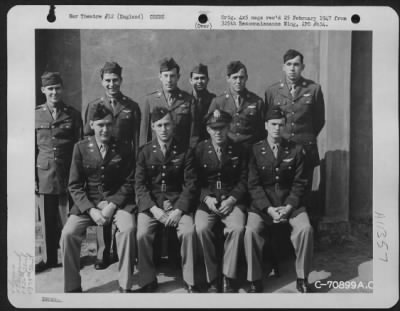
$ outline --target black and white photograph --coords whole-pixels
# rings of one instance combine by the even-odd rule
[[[169,9],[121,7],[65,8],[59,6],[54,24],[32,23],[29,34],[29,94],[23,104],[28,126],[9,131],[10,146],[21,158],[25,152],[26,198],[20,200],[30,214],[26,216],[25,247],[13,249],[14,263],[9,263],[9,295],[35,295],[35,305],[54,307],[78,306],[77,299],[84,299],[87,306],[130,306],[129,301],[140,300],[135,306],[178,306],[182,296],[182,306],[212,306],[211,300],[219,301],[214,307],[239,306],[263,306],[271,300],[271,307],[290,307],[289,297],[321,307],[325,302],[338,300],[336,294],[346,294],[360,302],[359,306],[390,287],[398,288],[398,282],[383,284],[389,270],[398,273],[398,242],[395,238],[398,226],[398,148],[376,149],[394,142],[398,145],[398,137],[388,135],[391,128],[398,134],[397,114],[398,99],[382,96],[375,102],[383,78],[374,73],[379,64],[385,69],[391,56],[383,60],[381,30],[369,19],[370,26],[357,27],[371,11],[367,10],[357,18],[347,10],[279,9],[279,14],[266,8],[181,7],[182,11],[193,16],[191,22],[168,19]],[[13,209],[19,197],[12,194],[9,203],[9,225],[23,209]],[[390,22],[394,12],[379,10],[377,19],[387,16]],[[9,81],[16,81],[23,70],[19,64]],[[143,293],[155,293],[159,304],[148,299]],[[102,293],[113,294],[109,300],[95,296]],[[9,107],[16,90],[10,85]],[[390,302],[395,303],[398,298],[391,291]]]

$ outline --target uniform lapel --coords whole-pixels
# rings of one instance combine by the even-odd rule
[[[178,152],[177,147],[177,145],[174,139],[173,139],[170,144],[167,150],[165,158],[164,157],[164,162],[168,162],[172,160]],[[160,149],[161,155],[162,153]]]
[[[117,154],[116,149],[117,147],[115,141],[112,139],[109,143],[107,147],[107,152],[104,158],[102,161],[104,164],[107,163]],[[101,158],[101,153],[100,156]],[[99,152],[100,154],[100,151]]]
[[[174,94],[175,96],[172,103],[170,107],[171,112],[172,111],[179,107],[184,102],[183,100],[183,96],[179,89]]]
[[[297,93],[294,99],[294,101],[295,101],[303,96],[307,91],[307,82],[303,79],[305,78],[301,77],[297,84]]]
[[[103,160],[98,146],[96,140],[94,136],[91,136],[87,138],[89,139],[88,148],[90,157],[92,158],[94,163],[102,162]]]
[[[282,80],[281,79],[279,86],[279,94],[287,98],[291,99],[291,95],[288,87],[286,83]]]
[[[65,105],[65,104],[61,103],[58,109],[56,122],[61,122],[65,120],[70,118],[70,115],[67,113],[68,109]]]
[[[234,99],[233,95],[229,89],[228,91],[226,91],[225,99],[225,103],[229,106],[233,107],[233,111],[239,112],[239,110],[236,105],[235,99]],[[226,110],[224,107],[221,107],[221,109]]]

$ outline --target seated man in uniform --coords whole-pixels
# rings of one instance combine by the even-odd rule
[[[134,160],[130,147],[125,144],[120,144],[111,137],[113,119],[112,112],[102,105],[98,105],[91,116],[90,125],[94,132],[94,136],[89,136],[76,144],[74,148],[69,181],[69,190],[74,202],[71,213],[63,230],[60,242],[62,251],[64,275],[64,292],[81,292],[80,261],[80,248],[88,226],[107,226],[112,221],[116,224],[117,230],[116,237],[119,260],[118,266],[119,272],[119,291],[125,293],[131,291],[133,269],[135,256],[136,242],[135,236],[136,226],[134,211],[136,207],[134,203],[133,183],[134,173]]]
[[[265,125],[268,134],[267,138],[253,145],[250,153],[248,187],[252,202],[249,211],[244,240],[246,258],[248,266],[247,280],[251,282],[249,292],[263,292],[262,274],[263,250],[265,240],[263,234],[266,228],[274,223],[288,222],[292,228],[291,235],[291,240],[295,250],[296,258],[295,264],[297,276],[296,288],[299,292],[304,293],[309,291],[307,278],[310,271],[313,252],[313,231],[305,208],[301,202],[307,185],[307,180],[304,171],[304,151],[301,145],[282,139],[282,130],[285,125],[285,117],[280,110],[268,110]]]
[[[218,292],[217,283],[217,260],[215,245],[215,235],[212,229],[219,220],[225,225],[224,233],[225,239],[222,271],[224,276],[223,291],[228,293],[237,292],[234,281],[237,277],[238,259],[243,247],[243,240],[245,220],[245,197],[247,190],[247,160],[244,148],[240,145],[231,141],[227,135],[231,118],[229,113],[217,109],[206,114],[206,128],[211,138],[199,143],[196,148],[195,160],[199,183],[201,189],[200,204],[196,212],[195,220],[196,230],[203,253],[207,279],[209,285],[208,292],[214,293]]]
[[[139,152],[136,169],[135,185],[138,201],[139,212],[138,217],[138,263],[140,292],[154,292],[158,286],[155,266],[153,260],[153,245],[157,229],[162,225],[166,227],[176,228],[177,235],[181,245],[181,250],[183,277],[189,293],[197,291],[194,282],[194,271],[195,231],[192,213],[196,191],[195,182],[196,178],[193,160],[193,151],[187,148],[186,144],[173,138],[174,128],[174,122],[170,111],[164,107],[155,107],[151,115],[151,126],[156,138],[152,141],[142,146]]]

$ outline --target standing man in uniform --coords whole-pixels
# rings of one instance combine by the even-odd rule
[[[181,247],[182,266],[183,278],[189,293],[197,291],[194,281],[195,235],[195,229],[193,219],[193,209],[196,192],[195,182],[196,178],[194,163],[193,151],[173,137],[174,129],[174,122],[171,111],[164,107],[154,107],[151,116],[152,129],[156,135],[155,139],[141,147],[138,156],[135,179],[139,210],[138,219],[138,231],[137,235],[138,247],[139,292],[154,292],[158,286],[153,258],[153,245],[157,229],[162,225],[166,227],[175,228]]]
[[[282,134],[284,139],[303,145],[306,154],[305,159],[305,174],[307,178],[307,192],[311,191],[314,168],[319,165],[320,161],[317,144],[317,138],[325,123],[325,109],[324,100],[320,85],[311,80],[306,79],[301,75],[305,67],[302,54],[296,50],[290,49],[283,55],[283,64],[284,80],[274,84],[267,89],[265,95],[265,101],[268,110],[275,109],[280,109],[285,115],[287,120]]]
[[[219,220],[225,225],[224,233],[225,237],[223,263],[223,292],[228,293],[238,292],[234,284],[237,277],[239,255],[242,251],[246,208],[245,196],[247,192],[247,184],[248,166],[246,152],[240,144],[232,142],[227,135],[232,117],[228,112],[217,110],[209,112],[206,118],[207,131],[211,138],[199,143],[196,148],[195,157],[196,168],[198,175],[198,180],[200,191],[200,204],[196,212],[195,219],[196,232],[200,242],[205,263],[207,280],[209,285],[208,292],[213,293],[218,292],[217,283],[218,276],[217,271],[218,259],[216,253],[214,227]]]
[[[39,209],[45,229],[43,233],[45,235],[46,251],[43,255],[43,261],[36,266],[36,271],[39,272],[45,269],[57,266],[58,262],[57,253],[59,239],[62,228],[66,221],[69,210],[69,197],[67,189],[69,172],[73,148],[74,144],[82,137],[82,123],[80,115],[78,111],[67,105],[62,101],[63,87],[62,79],[59,73],[55,72],[46,72],[41,76],[42,84],[41,90],[47,99],[45,103],[36,107],[35,112],[35,146],[36,150],[35,191],[39,196]]]
[[[86,107],[84,114],[84,136],[93,135],[93,130],[91,129],[90,122],[96,106],[100,104],[112,111],[112,136],[117,139],[120,143],[127,145],[133,157],[137,154],[139,139],[139,135],[141,116],[139,105],[121,92],[122,76],[122,69],[118,63],[114,62],[106,62],[100,72],[101,82],[105,92],[104,96],[89,103]],[[95,269],[99,270],[107,268],[111,261],[110,256],[110,251],[112,239],[111,225],[101,226],[96,228],[98,249],[97,254],[97,259],[95,263]]]
[[[248,186],[252,202],[249,211],[244,240],[245,252],[248,268],[247,278],[250,283],[250,293],[263,292],[262,276],[263,250],[265,239],[264,234],[267,228],[274,223],[288,222],[292,228],[291,235],[291,241],[294,247],[296,258],[295,265],[297,277],[296,288],[299,292],[304,293],[310,291],[307,279],[311,266],[313,251],[313,230],[302,200],[304,195],[307,182],[304,170],[304,153],[302,145],[284,139],[282,133],[285,126],[285,115],[279,110],[272,109],[267,112],[266,121],[267,138],[253,145],[250,152]]]
[[[208,67],[205,65],[200,63],[193,68],[190,73],[190,79],[189,81],[192,86],[192,94],[195,99],[198,114],[199,134],[199,142],[207,138],[208,134],[205,126],[202,125],[204,118],[207,113],[210,106],[211,102],[216,96],[215,94],[208,91],[207,87],[209,80],[208,71]]]
[[[265,110],[263,100],[255,94],[247,90],[246,85],[248,77],[247,70],[244,64],[239,61],[231,61],[227,67],[227,80],[229,88],[223,94],[216,97],[212,102],[208,111],[213,111],[216,109],[222,110],[227,112],[232,116],[232,120],[228,134],[229,137],[232,141],[241,143],[245,148],[265,137],[264,120]]]
[[[198,142],[199,134],[199,127],[195,100],[194,97],[178,88],[178,83],[180,76],[180,68],[173,58],[163,58],[160,63],[160,69],[159,78],[162,85],[162,89],[149,94],[146,97],[144,105],[142,107],[142,120],[140,134],[140,146],[155,138],[155,134],[152,131],[151,116],[155,107],[163,107],[168,109],[171,113],[175,127],[175,131],[173,135],[179,143],[186,145],[194,146]]]
[[[80,249],[88,226],[104,226],[113,221],[117,228],[116,238],[119,261],[118,265],[119,275],[119,291],[123,293],[131,292],[133,271],[136,249],[136,240],[135,236],[136,224],[134,212],[136,208],[134,201],[134,159],[129,145],[117,141],[112,137],[113,119],[112,112],[99,103],[94,107],[89,122],[94,134],[75,144],[72,161],[69,182],[69,189],[75,205],[71,208],[71,214],[63,229],[60,242],[63,258],[64,292],[82,292],[80,270]]]

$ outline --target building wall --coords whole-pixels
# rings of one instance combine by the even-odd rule
[[[36,45],[35,49],[36,53],[36,105],[41,104],[45,101],[45,96],[40,92],[41,82],[40,76],[46,71],[58,71],[62,76],[64,84],[64,98],[65,102],[81,111],[82,96],[81,65],[80,67],[81,57],[80,30],[36,30]]]
[[[123,68],[123,79],[122,92],[141,104],[146,94],[160,88],[158,60],[166,56],[172,56],[181,67],[180,87],[185,90],[191,90],[188,82],[190,69],[199,61],[209,65],[210,84],[209,89],[219,95],[226,87],[226,66],[229,61],[240,60],[248,67],[248,89],[263,97],[265,88],[282,77],[282,56],[287,49],[293,48],[303,52],[306,66],[304,76],[320,83],[324,93],[326,108],[326,124],[318,139],[321,161],[321,173],[316,175],[315,196],[315,206],[310,207],[311,213],[326,223],[370,222],[372,211],[372,106],[371,98],[372,86],[372,32],[324,31],[224,31],[162,30],[36,30],[36,51],[37,105],[45,100],[40,92],[40,76],[44,70],[59,71],[63,76],[65,87],[65,101],[81,111],[89,102],[103,95],[99,72],[105,61],[118,61]]]
[[[361,31],[352,33],[351,88],[351,120],[350,155],[350,220],[355,223],[366,224],[371,224],[372,210],[372,166],[373,162],[372,153],[373,148],[372,133],[373,129],[372,124],[372,32]]]
[[[209,89],[218,94],[222,93],[226,87],[226,64],[233,60],[240,60],[247,66],[249,78],[247,88],[264,98],[265,88],[281,78],[282,56],[287,49],[294,48],[304,52],[306,65],[305,75],[318,81],[320,59],[319,54],[319,32],[313,31],[296,32],[292,31],[233,31],[153,30],[81,30],[81,58],[83,105],[104,94],[100,82],[99,71],[105,61],[113,60],[118,62],[123,68],[123,81],[122,91],[127,95],[141,104],[145,95],[160,87],[159,74],[159,59],[168,56],[173,57],[181,67],[181,78],[178,86],[185,90],[190,90],[190,86],[188,81],[191,68],[200,61],[208,65],[210,78]]]

